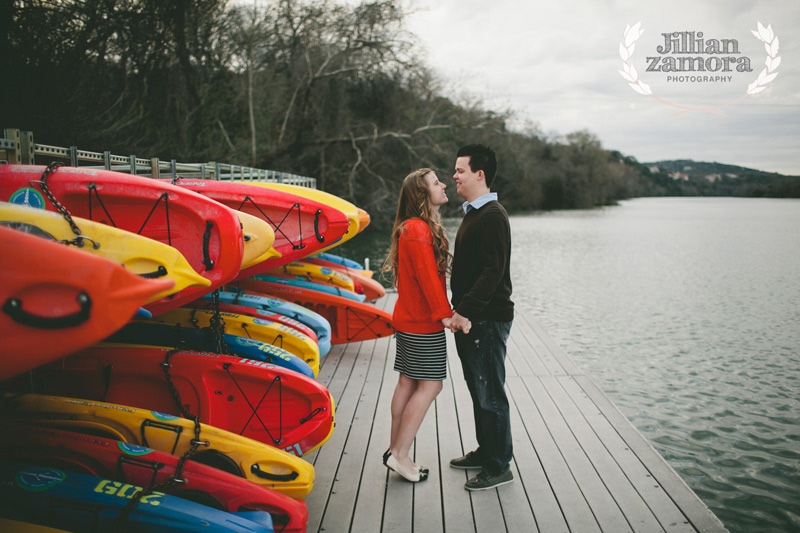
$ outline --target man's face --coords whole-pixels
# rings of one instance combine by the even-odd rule
[[[453,178],[456,183],[456,192],[464,198],[469,200],[477,187],[482,171],[473,172],[470,167],[470,156],[457,157]]]

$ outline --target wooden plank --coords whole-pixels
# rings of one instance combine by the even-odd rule
[[[633,452],[637,455],[653,477],[655,481],[661,485],[680,509],[692,526],[699,532],[722,532],[727,531],[721,522],[708,508],[661,456],[616,407],[591,380],[585,377],[576,377],[582,388],[616,429]]]
[[[317,481],[307,501],[310,516],[308,531],[416,531],[451,532],[540,531],[544,533],[575,531],[726,531],[720,522],[594,384],[551,339],[538,323],[518,312],[509,341],[506,365],[515,452],[512,464],[516,482],[494,490],[474,492],[464,491],[464,482],[479,471],[449,468],[449,460],[476,447],[472,406],[452,334],[447,334],[449,376],[420,428],[411,456],[430,468],[430,476],[427,482],[412,485],[386,469],[380,458],[388,444],[391,424],[390,405],[398,374],[393,370],[394,338],[334,347],[322,362],[318,379],[330,390],[337,402],[337,426],[332,437],[321,449],[306,456],[317,468]],[[397,295],[390,291],[376,306],[391,310]]]
[[[381,529],[359,529],[359,531],[381,531],[389,533],[412,532],[414,517],[414,508],[415,492],[419,487],[415,484],[408,482],[395,473],[388,471],[385,502],[383,508],[383,520]],[[389,370],[391,378],[387,377],[387,401],[382,409],[386,423],[386,429],[383,434],[380,448],[384,449],[390,438],[391,422],[390,405],[393,392],[397,379],[397,375],[393,369],[395,349],[393,349],[387,356]]]
[[[591,532],[599,532],[600,529],[587,502],[566,461],[549,430],[530,392],[531,387],[541,387],[536,378],[522,378],[522,384],[517,386],[513,390],[515,402],[522,416],[523,423],[536,451],[555,497],[571,531]],[[537,515],[535,506],[533,514]],[[529,379],[532,384],[526,384]]]
[[[524,380],[533,398],[547,425],[549,431],[580,488],[602,531],[617,532],[629,531],[630,527],[596,471],[560,413],[556,404],[547,392],[556,378],[543,376],[535,381],[529,377]]]
[[[475,525],[472,513],[472,503],[464,486],[468,478],[467,471],[449,467],[449,461],[464,454],[462,430],[457,413],[454,381],[458,379],[463,380],[457,355],[453,336],[447,333],[449,374],[443,385],[443,390],[436,401],[437,425],[440,453],[440,470],[442,493],[443,521],[446,531],[457,533],[475,531]],[[461,405],[462,410],[466,406]]]
[[[374,483],[381,484],[381,478],[386,475],[381,469],[374,473],[375,478],[364,478],[370,439],[374,426],[377,399],[381,390],[386,361],[386,354],[391,343],[391,337],[350,344],[359,350],[345,350],[338,365],[336,374],[331,381],[331,393],[339,398],[336,411],[342,413],[337,418],[337,428],[333,431],[338,433],[328,464],[323,464],[317,482],[327,494],[326,505],[321,515],[309,513],[309,530],[347,531],[357,506],[357,498],[363,482],[368,486]],[[337,385],[344,383],[346,387],[336,396]],[[385,306],[386,301],[379,301],[377,307]]]
[[[316,476],[314,487],[306,499],[309,514],[308,531],[317,531],[320,527],[328,507],[328,503],[335,481],[355,411],[355,405],[358,399],[352,399],[352,387],[348,394],[348,398],[344,396],[353,367],[358,359],[357,355],[362,347],[369,344],[365,342],[349,344],[328,388],[336,403],[336,425],[332,435],[326,444],[318,450],[315,462]]]
[[[317,381],[328,387],[337,369],[339,363],[345,351],[350,345],[348,344],[341,344],[337,345],[334,345],[326,356],[324,356],[320,362],[320,369],[317,377]]]
[[[506,530],[510,532],[524,531],[533,533],[539,531],[531,507],[528,497],[526,484],[521,474],[519,463],[521,461],[516,454],[509,465],[515,478],[511,484],[496,488],[502,510]]]
[[[444,528],[441,492],[441,478],[438,451],[438,436],[436,430],[436,407],[434,402],[428,412],[419,430],[415,441],[413,458],[415,463],[429,467],[429,479],[414,486],[414,510],[413,531],[443,532]]]
[[[507,379],[507,385],[509,392],[509,398],[513,405],[511,410],[512,436],[514,448],[514,455],[519,482],[524,486],[530,508],[538,530],[544,533],[556,533],[569,531],[566,521],[548,480],[534,446],[535,436],[529,434],[526,430],[521,413],[520,405],[517,405],[516,398],[520,395],[529,396],[520,377]]]
[[[545,358],[554,365],[558,365],[562,371],[560,372],[554,371],[552,375],[563,375],[565,374],[575,376],[584,374],[584,373],[549,335],[542,327],[539,322],[531,319],[524,314],[519,314],[519,325],[527,339],[535,346],[535,350],[539,353],[546,351],[550,356]]]
[[[621,512],[623,517],[614,516],[618,520],[622,518],[636,531],[659,532],[663,530],[658,521],[604,445],[562,385],[574,383],[574,377],[560,377],[562,378],[543,380],[543,384],[584,453]],[[601,528],[608,530],[601,522]]]
[[[507,345],[507,361],[511,364],[507,364],[507,377],[539,375],[543,373],[549,373],[539,358],[526,347],[520,347],[513,335],[509,337]],[[513,368],[514,372],[509,371]]]
[[[472,400],[463,376],[463,370],[456,349],[450,356],[457,416],[461,430],[462,448],[464,453],[477,449]],[[506,485],[497,489],[484,491],[465,491],[471,500],[476,531],[498,531],[498,525],[504,523],[501,505],[496,491],[508,489]],[[466,470],[468,477],[473,477],[478,474],[479,470]],[[448,457],[447,462],[453,457]]]
[[[392,395],[397,378],[393,368],[395,346],[394,337],[387,339],[386,349],[377,354],[374,359],[376,365],[383,357],[383,372],[379,374],[370,374],[380,380],[380,390],[375,406],[372,423],[373,425],[359,489],[358,496],[352,520],[351,531],[381,531],[381,527],[388,483],[389,472],[382,462],[382,456],[389,444],[391,424],[390,409]],[[409,514],[411,509],[409,501]]]
[[[566,369],[564,362],[555,357],[549,347],[526,319],[525,315],[517,312],[512,328],[512,332],[516,332],[519,344],[527,344],[528,348],[542,361],[547,370],[547,374],[541,373],[537,375],[566,375],[577,369],[568,359]]]
[[[349,390],[348,399],[354,403],[353,416],[327,506],[320,528],[329,531],[345,531],[349,529],[361,483],[366,483],[368,488],[374,481],[379,481],[385,472],[378,470],[376,480],[364,477],[366,462],[369,456],[368,449],[376,412],[375,408],[380,391],[380,378],[384,370],[386,346],[389,346],[385,338],[365,343],[359,357],[348,385]]]
[[[689,530],[693,530],[688,521],[661,486],[655,482],[652,476],[642,463],[640,459],[622,438],[615,428],[581,387],[576,379],[562,379],[561,383],[605,447],[613,457],[659,522],[661,527],[668,532],[681,532]]]

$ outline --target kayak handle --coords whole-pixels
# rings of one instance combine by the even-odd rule
[[[206,229],[204,234],[203,243],[204,263],[207,270],[212,270],[214,266],[214,261],[210,258],[209,249],[209,245],[211,234],[211,230],[213,226],[213,221],[206,221]]]
[[[138,275],[143,278],[150,279],[159,278],[167,275],[167,269],[163,265],[159,265],[156,271],[144,273]]]
[[[88,294],[82,292],[76,297],[81,310],[73,314],[60,317],[45,317],[33,314],[28,312],[23,309],[23,303],[20,299],[14,298],[8,299],[3,306],[2,309],[11,319],[18,323],[28,326],[41,329],[59,329],[77,326],[85,322],[89,319],[90,311],[92,304]]]
[[[315,234],[318,241],[320,242],[324,242],[324,237],[320,234],[319,229],[319,225],[320,215],[322,214],[322,210],[318,209],[315,214],[314,227]]]
[[[298,472],[294,471],[289,474],[272,474],[261,470],[257,462],[251,466],[251,472],[260,478],[269,480],[274,481],[281,481],[286,482],[295,480],[299,476]]]

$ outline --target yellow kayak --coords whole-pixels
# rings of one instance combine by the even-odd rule
[[[277,346],[297,356],[311,367],[315,377],[318,375],[320,359],[318,344],[312,339],[299,331],[286,325],[260,318],[233,313],[220,312],[225,324],[225,333],[241,337],[249,338]],[[184,328],[205,328],[210,327],[210,321],[214,311],[202,309],[177,308],[154,317],[148,321],[167,324],[179,324]]]
[[[264,261],[272,257],[278,257],[282,255],[273,248],[275,237],[274,231],[268,222],[257,217],[241,211],[235,211],[242,225],[244,245],[241,269],[245,269]]]
[[[196,272],[181,253],[175,248],[147,237],[101,223],[73,216],[74,221],[83,236],[81,250],[103,257],[121,265],[131,272],[143,277],[172,279],[175,283],[174,287],[151,297],[148,303],[156,301],[189,287],[209,287],[211,282]],[[72,241],[76,236],[69,224],[61,214],[30,207],[0,202],[0,224],[9,226],[31,233],[40,233],[58,240]]]
[[[58,533],[62,532],[67,533],[67,530],[57,529],[37,524],[8,519],[4,518],[0,518],[0,531],[4,531],[16,533]]]
[[[353,204],[339,197],[329,193],[315,189],[285,184],[272,183],[253,181],[247,181],[248,184],[256,185],[275,190],[283,191],[310,199],[330,206],[344,213],[347,217],[349,222],[349,226],[347,231],[339,240],[324,248],[318,250],[313,253],[324,252],[348,240],[357,234],[359,230],[360,217],[358,208]]]
[[[325,283],[346,289],[353,292],[357,291],[352,278],[346,274],[328,267],[313,264],[303,261],[296,261],[269,271],[265,274],[289,274],[297,276],[303,276],[312,281]]]
[[[143,409],[115,404],[50,395],[6,393],[0,397],[0,420],[9,420],[92,435],[96,435],[181,456],[191,448],[191,442],[194,438],[194,422],[187,419]],[[193,461],[210,465],[295,498],[303,499],[312,488],[315,477],[314,467],[306,461],[285,451],[213,426],[201,423],[199,439],[202,443],[192,457]]]

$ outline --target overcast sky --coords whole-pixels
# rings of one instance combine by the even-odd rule
[[[508,0],[403,0],[404,4],[418,11],[408,19],[408,28],[422,41],[428,65],[445,81],[446,95],[480,98],[490,110],[512,109],[519,120],[516,126],[534,125],[550,138],[585,129],[596,135],[606,149],[618,150],[643,162],[672,159],[719,162],[800,176],[800,3],[796,0],[671,0],[667,2],[647,2],[627,0],[567,0],[531,2]],[[665,45],[664,33],[702,31],[706,46],[710,40],[736,39],[739,54],[659,53],[656,47]],[[720,57],[733,57],[731,71],[683,72],[647,72],[652,56],[660,67],[667,58],[698,57],[721,65]],[[636,68],[639,80],[648,86],[653,96],[638,94],[620,74],[624,64],[619,49],[627,26],[640,22],[644,32],[631,43],[636,47],[626,63]],[[759,93],[747,95],[748,87],[757,81],[769,55],[764,43],[751,33],[760,23],[773,29],[768,39],[779,38],[779,48],[770,54],[782,61],[769,73],[778,73]],[[724,76],[727,81],[667,81],[667,76]],[[749,57],[751,72],[737,72],[737,63]]]

